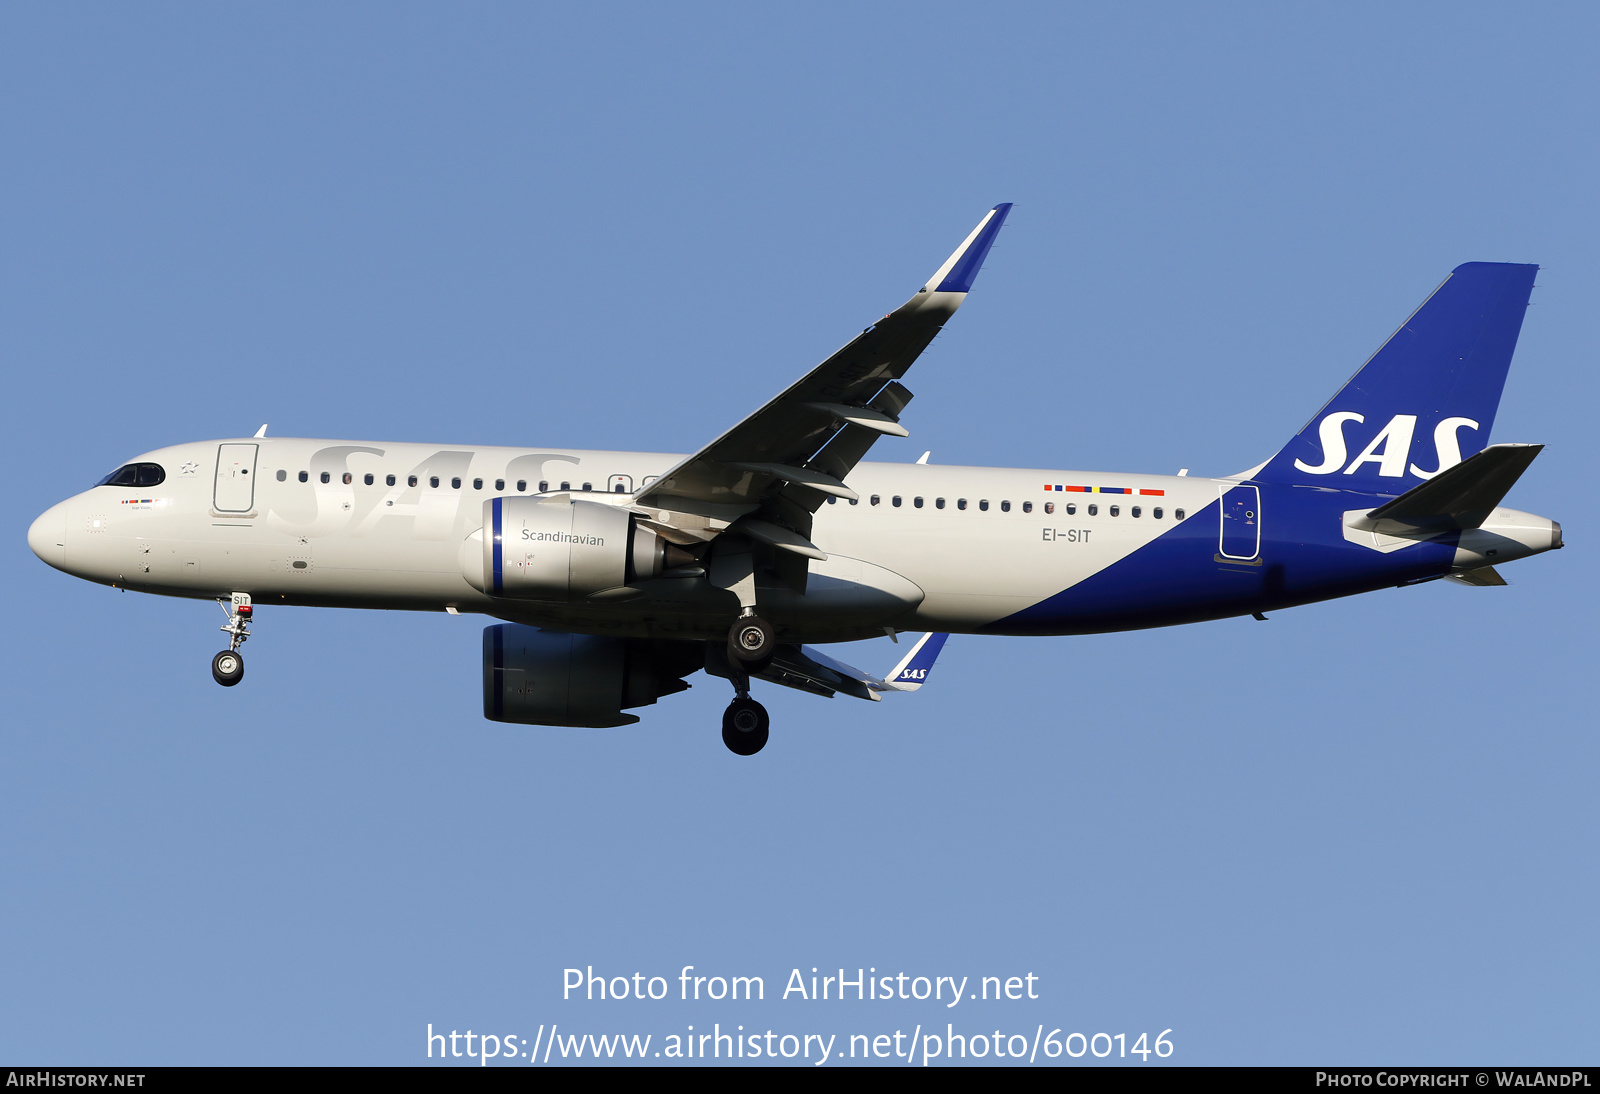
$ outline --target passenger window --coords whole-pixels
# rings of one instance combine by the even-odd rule
[[[370,473],[364,474],[364,484],[370,486],[374,484],[374,475]]]
[[[1138,505],[1131,508],[1131,516],[1135,518],[1140,518],[1142,510]]]
[[[924,500],[922,497],[918,496],[913,499],[914,507],[921,509],[924,505]]]
[[[1005,512],[1009,512],[1011,508],[1011,504],[1008,499],[1001,502],[1001,511]]]
[[[1181,521],[1185,518],[1185,509],[1179,508],[1175,510],[1175,519]]]
[[[452,488],[459,490],[461,487],[462,481],[460,477],[452,477],[451,484]]]
[[[859,504],[859,498],[853,498],[849,499],[849,503],[853,506]]]
[[[892,497],[892,503],[893,507],[901,507],[902,503],[902,498],[898,495]]]
[[[1046,502],[1044,505],[1044,510],[1046,514],[1053,514],[1055,510],[1054,502]]]
[[[829,504],[836,504],[838,498],[832,495],[826,496],[826,502]]]
[[[990,502],[986,499],[980,499],[979,506],[980,511],[988,511]]]
[[[1031,513],[1033,508],[1033,503],[1030,501],[1024,501],[1022,504],[1022,509],[1024,513]]]
[[[619,482],[613,486],[613,492],[619,494],[628,492],[623,483]]]
[[[875,494],[870,497],[870,504],[873,506],[878,506],[881,502],[880,496]]]
[[[418,486],[418,477],[414,475],[410,475],[407,480],[408,486],[413,488]]]
[[[396,475],[390,474],[386,476],[386,485],[392,487],[396,484]]]
[[[352,484],[353,480],[353,475],[349,472],[345,472],[342,477],[343,484],[348,485]]]
[[[584,482],[582,485],[582,491],[587,492],[592,490],[592,484],[589,482]]]
[[[483,480],[480,478],[473,478],[473,490],[481,490],[483,487]]]
[[[1098,515],[1098,508],[1097,504],[1089,504],[1087,507],[1087,515],[1092,516]]]
[[[1163,509],[1160,507],[1155,507],[1152,511],[1153,518],[1159,520],[1163,518]]]
[[[571,485],[569,481],[564,481],[560,483],[560,490],[565,491],[571,491]]]
[[[518,480],[516,484],[516,490],[518,493],[522,493],[526,492],[527,482],[526,480]]]
[[[941,510],[945,508],[945,499],[941,497],[935,499],[935,508]]]
[[[308,482],[309,475],[306,471],[303,470],[298,473],[298,481],[302,483]]]
[[[1066,515],[1076,515],[1076,507],[1075,503],[1069,503],[1065,504],[1064,511]]]
[[[503,479],[496,479],[494,485],[494,489],[497,493],[503,491],[505,487],[505,483]]]
[[[325,471],[320,473],[319,481],[324,484],[328,484],[331,480],[331,476],[330,472]]]
[[[543,493],[548,492],[549,486],[548,481],[542,480],[538,483],[538,492]]]
[[[1117,505],[1113,505],[1109,507],[1109,516],[1116,517],[1120,515],[1120,507]]]
[[[963,498],[957,500],[957,510],[966,510],[968,505],[967,499]]]
[[[282,482],[287,481],[287,474],[286,470],[280,469],[276,472],[276,480]]]
[[[438,476],[431,476],[429,481],[432,488],[438,488],[440,484],[440,480]]]

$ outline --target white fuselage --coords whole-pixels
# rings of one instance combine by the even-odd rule
[[[726,628],[726,612],[683,590],[655,589],[643,602],[511,605],[480,592],[462,576],[474,549],[467,540],[483,526],[483,502],[493,497],[574,491],[576,497],[616,504],[682,459],[669,454],[353,442],[286,438],[251,438],[180,445],[139,456],[166,469],[165,482],[148,489],[103,485],[65,501],[42,516],[30,538],[50,564],[87,579],[158,594],[210,598],[248,591],[258,603],[474,612],[575,629],[663,636],[715,635]],[[867,636],[883,628],[972,631],[1037,603],[1113,563],[1208,505],[1229,482],[1177,477],[862,462],[847,479],[861,500],[824,503],[816,514],[811,538],[830,558],[811,562],[808,595],[775,612],[809,642]],[[896,604],[883,618],[851,619],[849,609],[829,610],[829,582],[882,589]],[[1059,485],[1149,492],[1110,496],[1053,491]]]

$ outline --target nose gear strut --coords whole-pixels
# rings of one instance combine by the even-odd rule
[[[246,593],[234,593],[229,601],[218,601],[228,620],[220,629],[231,636],[229,648],[215,655],[212,662],[212,674],[217,683],[230,688],[243,680],[244,664],[239,648],[249,637],[249,627],[253,614],[250,595]]]

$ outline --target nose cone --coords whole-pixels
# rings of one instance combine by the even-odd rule
[[[67,522],[64,502],[50,508],[33,522],[28,533],[28,544],[35,554],[46,563],[58,569],[65,570],[66,536]]]

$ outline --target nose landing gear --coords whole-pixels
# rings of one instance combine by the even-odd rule
[[[239,648],[249,637],[248,629],[253,615],[250,594],[234,593],[229,602],[218,601],[227,616],[227,622],[220,629],[231,636],[229,648],[215,655],[212,662],[213,677],[220,686],[231,687],[239,683],[244,673],[244,663]]]

